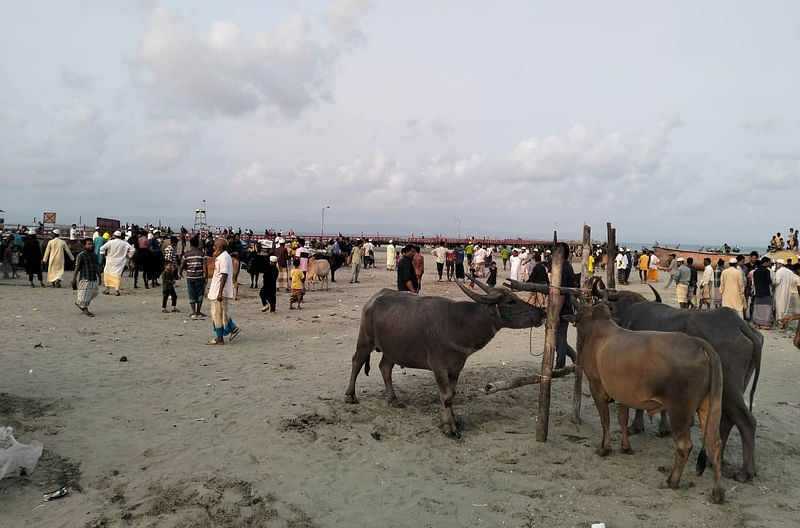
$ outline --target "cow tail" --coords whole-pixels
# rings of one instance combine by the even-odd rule
[[[760,373],[761,359],[763,343],[763,336],[745,324],[748,331],[748,335],[753,343],[753,352],[751,356],[751,360],[745,380],[745,384],[751,371],[754,373],[753,380],[751,387],[749,402],[749,408],[752,413],[754,396],[756,389]]]
[[[368,376],[370,371],[370,367],[369,356],[368,356],[364,364],[364,374]]]
[[[709,389],[707,397],[709,400],[705,428],[703,432],[703,446],[697,460],[697,476],[702,475],[707,463],[707,455],[710,454],[714,465],[721,463],[721,455],[722,443],[720,437],[721,405],[722,395],[722,382],[721,363],[718,355],[710,344],[703,342],[702,348],[709,362]]]

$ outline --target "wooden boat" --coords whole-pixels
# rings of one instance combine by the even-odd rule
[[[740,253],[730,253],[684,250],[682,249],[656,246],[652,249],[659,259],[658,267],[662,269],[667,269],[670,255],[674,253],[678,257],[683,257],[684,259],[693,258],[693,268],[701,272],[704,268],[703,262],[704,258],[710,258],[713,266],[719,259],[723,259],[726,265],[728,261],[731,257],[736,257]]]
[[[778,251],[773,251],[766,254],[769,257],[774,261],[778,259],[782,259],[786,263],[792,262],[790,263],[794,264],[800,262],[800,255],[798,252],[787,250],[782,250]]]

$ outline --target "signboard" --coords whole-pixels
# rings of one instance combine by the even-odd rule
[[[41,223],[48,224],[55,224],[56,222],[56,213],[54,212],[44,212],[43,215],[43,222]]]
[[[101,232],[107,231],[110,233],[120,228],[120,221],[117,219],[112,219],[97,217],[96,219],[97,221],[96,226],[100,228]]]

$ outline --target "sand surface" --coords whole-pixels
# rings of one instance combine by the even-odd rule
[[[800,522],[800,354],[786,333],[767,332],[754,412],[757,420],[757,479],[741,485],[730,478],[741,463],[741,444],[735,429],[727,448],[724,472],[728,501],[723,505],[710,504],[711,472],[696,478],[693,469],[695,450],[677,491],[657,489],[674,456],[671,438],[658,438],[655,420],[644,434],[632,437],[634,455],[619,454],[619,428],[612,413],[614,453],[603,459],[594,453],[602,435],[598,415],[585,384],[581,426],[570,423],[573,377],[554,380],[549,442],[535,442],[538,385],[487,395],[482,390],[486,382],[539,372],[545,330],[502,330],[487,347],[470,358],[461,375],[455,407],[466,428],[461,440],[449,440],[439,432],[440,398],[431,372],[395,368],[395,385],[407,408],[387,407],[375,353],[371,375],[358,377],[359,405],[346,405],[344,398],[363,303],[381,287],[394,287],[395,274],[385,270],[383,252],[378,253],[379,268],[362,271],[360,284],[349,284],[349,269],[343,268],[329,291],[308,292],[303,311],[289,311],[287,294],[280,294],[278,316],[266,317],[246,274],[231,314],[244,331],[229,347],[204,346],[212,334],[210,321],[190,321],[184,284],[178,288],[180,314],[160,313],[160,290],[129,289],[120,297],[100,295],[92,305],[96,318],[81,316],[71,289],[31,289],[24,280],[0,280],[0,425],[12,425],[19,441],[41,440],[45,452],[32,476],[0,480],[0,526],[227,526],[367,526],[371,527],[542,526],[587,526],[602,521],[608,526],[798,526]],[[435,260],[427,255],[423,294],[466,299],[453,283],[435,283]],[[65,484],[68,496],[44,504],[42,494]],[[664,292],[664,301],[675,304],[674,292]],[[694,444],[699,445],[699,430],[693,428]]]

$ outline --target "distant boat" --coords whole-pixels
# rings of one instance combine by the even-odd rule
[[[693,258],[693,268],[701,271],[704,269],[703,258],[710,258],[713,266],[719,258],[727,261],[729,258],[738,256],[739,252],[734,252],[733,249],[739,250],[733,247],[731,252],[715,251],[696,251],[679,249],[678,247],[673,248],[656,246],[652,249],[659,259],[658,266],[663,269],[667,269],[669,256],[674,253],[678,257],[683,257],[684,259]]]

